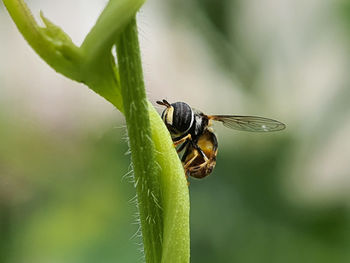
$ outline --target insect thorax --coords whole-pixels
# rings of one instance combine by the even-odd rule
[[[206,129],[208,125],[208,120],[203,113],[197,110],[193,110],[194,112],[194,122],[191,128],[190,132],[192,136],[194,139],[203,134]]]

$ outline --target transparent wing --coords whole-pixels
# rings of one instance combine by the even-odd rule
[[[210,118],[209,119],[222,122],[224,126],[233,129],[242,131],[257,132],[266,132],[279,131],[285,129],[286,125],[276,120],[261,117],[253,116],[226,115],[211,115],[207,117]]]

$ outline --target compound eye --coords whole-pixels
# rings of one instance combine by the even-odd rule
[[[190,130],[191,126],[193,125],[194,119],[194,114],[190,106],[187,104],[183,102],[177,102],[170,105],[174,108],[172,118],[172,124],[180,133],[184,133]]]
[[[169,125],[167,125],[167,127],[169,131],[171,134],[171,135],[176,136],[181,135],[181,133],[178,133],[180,132],[176,130],[173,126]]]

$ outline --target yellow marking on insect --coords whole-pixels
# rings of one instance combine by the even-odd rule
[[[167,124],[172,125],[173,123],[173,119],[174,107],[170,106],[172,107],[167,108],[166,120]]]
[[[198,145],[209,159],[211,157],[216,153],[212,150],[214,150],[214,146],[212,141],[210,140],[209,140],[208,136],[204,135],[198,141]]]

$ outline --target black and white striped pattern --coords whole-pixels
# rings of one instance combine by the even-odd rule
[[[194,120],[194,114],[190,106],[187,104],[183,102],[177,102],[170,105],[174,108],[172,119],[172,125],[179,133],[183,134],[189,131],[193,124]]]

